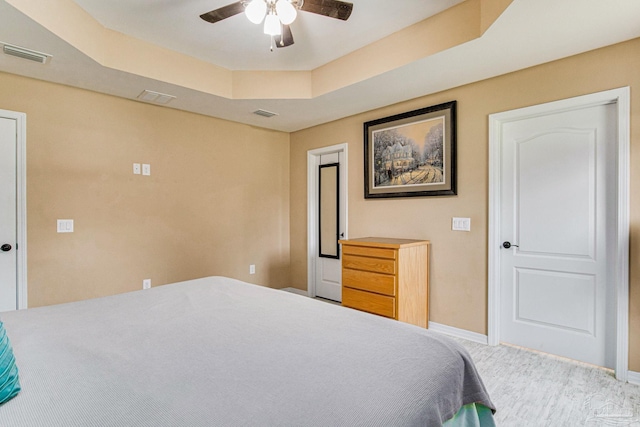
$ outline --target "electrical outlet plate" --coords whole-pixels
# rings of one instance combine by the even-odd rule
[[[254,266],[253,264],[249,266],[249,274],[255,274],[256,270],[255,269],[255,264]]]
[[[133,174],[137,174],[137,175],[141,174],[141,165],[138,163],[134,163],[133,166]]]
[[[143,282],[143,289],[150,289],[151,285],[151,279],[144,279]]]
[[[148,176],[151,174],[150,169],[150,164],[142,164],[142,175]]]

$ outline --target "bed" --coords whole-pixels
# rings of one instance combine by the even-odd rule
[[[432,426],[493,425],[491,413],[494,408],[469,355],[458,343],[425,329],[278,290],[266,288],[223,277],[208,277],[109,297],[0,314],[11,342],[22,390],[15,397],[0,406],[0,426],[101,426]]]

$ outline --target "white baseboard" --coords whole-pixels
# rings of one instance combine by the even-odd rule
[[[628,376],[627,378],[628,382],[633,384],[640,385],[640,372],[628,371]]]
[[[288,288],[281,288],[280,290],[296,294],[304,296],[308,296],[308,292],[304,290],[301,290],[296,288],[290,287],[286,287]]]
[[[441,324],[434,322],[428,322],[429,330],[440,333],[463,339],[481,344],[488,345],[488,339],[487,335],[485,335],[465,330]]]

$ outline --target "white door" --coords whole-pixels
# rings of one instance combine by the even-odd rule
[[[318,181],[316,198],[317,202],[318,215],[317,240],[318,244],[316,260],[315,296],[335,301],[341,302],[341,269],[340,248],[337,241],[344,237],[344,233],[346,221],[346,184],[344,152],[342,151],[319,155],[318,169]]]
[[[610,368],[615,367],[615,240],[617,229],[617,111],[614,103],[581,108],[508,122],[502,125],[500,195],[501,247],[500,254],[500,341],[506,342]]]
[[[16,174],[17,168],[17,123],[15,119],[0,116],[0,311],[16,310],[18,297],[17,286],[17,254],[16,250],[17,236],[17,178]]]

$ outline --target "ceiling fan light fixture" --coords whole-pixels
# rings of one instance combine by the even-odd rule
[[[263,0],[253,0],[245,7],[245,14],[250,21],[255,24],[259,24],[264,19],[267,12],[267,3]]]
[[[273,14],[269,14],[265,17],[264,26],[264,33],[268,35],[275,36],[280,36],[282,32],[281,24],[280,20],[277,15]]]
[[[299,10],[345,21],[350,17],[354,4],[341,0],[237,0],[225,6],[207,12],[200,15],[201,19],[212,24],[239,14],[243,12],[252,23],[259,24],[264,21],[263,28],[265,33],[271,37],[271,51],[274,45],[279,48],[291,46],[295,43],[290,26],[296,18]]]
[[[292,23],[296,19],[297,13],[296,8],[292,5],[290,1],[286,0],[278,0],[275,5],[276,13],[283,25],[288,25]]]

